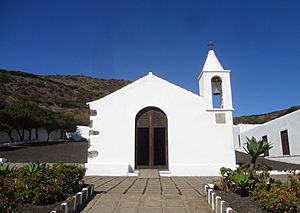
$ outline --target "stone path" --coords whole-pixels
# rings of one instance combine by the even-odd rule
[[[201,213],[212,212],[204,197],[204,191],[203,187],[205,183],[211,183],[217,177],[171,177],[149,178],[127,177],[115,177],[93,176],[85,177],[85,183],[94,184],[96,195],[82,211],[84,213]]]

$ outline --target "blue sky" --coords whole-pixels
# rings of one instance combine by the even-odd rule
[[[55,74],[67,74],[86,75],[99,78],[109,78],[135,80],[151,71],[163,78],[193,92],[198,94],[198,83],[197,78],[202,68],[207,52],[207,43],[211,41],[215,42],[215,51],[223,67],[231,69],[232,90],[235,110],[234,115],[247,115],[268,112],[300,104],[300,12],[300,1],[296,0],[244,0],[200,0],[195,1],[135,0],[106,1],[46,0],[41,1],[23,0],[0,0],[0,68],[11,70],[20,70],[42,75]]]

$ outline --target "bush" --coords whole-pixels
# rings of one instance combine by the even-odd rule
[[[61,200],[66,196],[63,192],[63,188],[59,184],[56,177],[54,175],[52,169],[48,166],[46,166],[36,170],[31,170],[25,167],[19,174],[17,181],[16,188],[16,199],[24,203],[40,204],[44,204],[53,203],[59,200]]]
[[[278,212],[295,212],[296,208],[295,201],[296,203],[297,198],[295,193],[291,190],[290,185],[286,184],[282,184],[278,185],[271,185],[269,192],[267,189],[262,189],[258,190],[253,193],[254,198],[259,201],[261,208],[267,210],[267,211]]]
[[[295,193],[298,198],[300,197],[300,175],[299,171],[298,173],[294,170],[289,170],[290,174],[288,175],[289,181],[291,185],[291,190]]]
[[[256,167],[257,170],[251,169],[248,165],[244,165],[235,170],[232,170],[228,168],[221,168],[221,176],[222,174],[221,184],[217,185],[216,188],[226,191],[230,191],[235,192],[243,196],[251,195],[256,200],[260,203],[261,208],[273,212],[295,212],[296,208],[295,202],[296,202],[300,194],[300,173],[296,173],[295,171],[291,171],[289,177],[289,182],[283,183],[277,179],[276,181],[270,178],[269,168],[264,166]]]
[[[232,170],[228,168],[222,167],[221,170],[222,179],[220,184],[215,187],[225,191],[232,191],[237,193],[241,195],[242,196],[248,196],[250,191],[252,190],[257,180],[257,178],[255,175],[255,171],[251,169],[250,169],[246,166],[242,166],[236,170]]]
[[[57,177],[57,179],[60,183],[60,185],[64,190],[66,193],[70,194],[75,192],[79,190],[80,182],[81,182],[83,178],[85,173],[85,169],[72,165],[65,165],[61,163],[58,163],[52,166],[52,168],[54,177]]]
[[[9,165],[0,165],[0,212],[15,212],[16,208],[15,197],[15,187],[16,171],[15,167],[9,167]]]
[[[74,193],[80,189],[85,172],[84,168],[71,165],[65,165],[61,163],[56,163],[51,167],[45,164],[36,163],[32,163],[18,169],[12,168],[8,166],[0,166],[0,212],[11,212],[15,211],[17,203],[44,204],[50,204],[65,199],[68,194]]]

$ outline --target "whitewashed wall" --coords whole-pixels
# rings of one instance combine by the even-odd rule
[[[43,141],[47,141],[47,133],[44,129],[40,128],[39,127],[38,141],[45,142]],[[61,132],[59,129],[54,131],[50,134],[50,141],[59,140],[61,136]],[[0,143],[3,143],[10,142],[10,139],[6,132],[2,131],[0,133]],[[16,130],[15,129],[12,133],[13,139],[14,137],[14,142],[16,142],[20,141],[19,135],[18,134]],[[36,141],[35,138],[35,129],[33,129],[31,135],[31,137],[32,141]],[[25,130],[25,134],[24,141],[28,141],[28,132],[29,131]]]
[[[91,109],[97,109],[97,115],[90,118],[93,120],[93,130],[97,130],[101,133],[98,135],[90,135],[91,146],[88,151],[98,151],[99,155],[93,158],[89,158],[86,165],[88,175],[128,175],[129,168],[135,168],[135,119],[138,112],[144,108],[151,106],[159,108],[164,111],[168,119],[168,137],[169,165],[170,175],[219,175],[219,169],[223,166],[233,168],[235,165],[235,160],[232,123],[232,111],[223,109],[214,110],[209,106],[210,100],[190,92],[150,74],[100,100],[89,103]],[[226,124],[216,124],[215,117],[216,112],[226,114]]]
[[[234,133],[234,144],[236,149],[240,149],[243,150],[243,146],[245,141],[244,137],[242,140],[241,136],[241,132],[242,133],[249,130],[254,128],[260,126],[260,124],[237,124],[239,125],[234,125],[233,129]],[[240,136],[240,141],[239,138],[239,134]]]
[[[247,130],[240,132],[241,137],[241,141],[245,143],[246,137],[254,137],[257,139],[262,139],[262,135],[263,136],[267,135],[268,141],[272,143],[273,148],[269,152],[270,157],[276,157],[283,156],[282,150],[281,137],[280,131],[288,130],[288,135],[290,151],[290,155],[292,156],[296,155],[300,155],[300,110],[296,111],[268,122],[257,126],[257,127]],[[236,130],[234,133],[234,138],[236,139],[238,133]]]

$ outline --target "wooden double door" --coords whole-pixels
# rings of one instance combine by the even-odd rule
[[[163,111],[155,107],[147,107],[142,110],[138,113],[136,117],[135,140],[135,169],[168,169],[168,124],[167,117]]]

